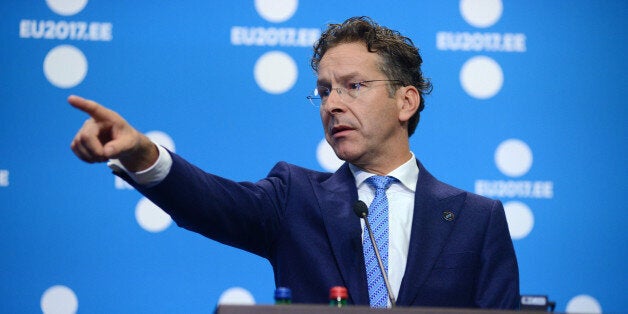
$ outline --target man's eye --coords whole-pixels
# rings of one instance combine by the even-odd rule
[[[354,82],[356,83],[352,83],[348,84],[348,90],[358,90],[363,86],[362,82]]]
[[[330,94],[330,89],[325,87],[320,87],[316,90],[318,91],[318,95],[323,98],[328,97]]]

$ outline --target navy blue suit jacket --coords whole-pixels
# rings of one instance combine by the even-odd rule
[[[199,233],[222,243],[243,249],[268,259],[273,267],[276,285],[292,288],[293,302],[304,303],[327,303],[329,287],[340,285],[348,289],[350,304],[368,305],[369,301],[361,241],[361,223],[351,208],[358,198],[354,177],[346,164],[334,173],[317,172],[285,163],[278,163],[264,179],[256,183],[239,183],[206,173],[172,153],[173,160],[171,171],[162,182],[151,188],[138,186],[126,177],[139,191],[168,213],[179,226]],[[396,303],[402,306],[433,306],[499,308],[516,308],[519,300],[518,267],[502,204],[496,201],[454,188],[435,179],[417,160],[420,171],[415,198],[415,205],[407,265]],[[453,213],[453,220],[444,219],[444,212]]]

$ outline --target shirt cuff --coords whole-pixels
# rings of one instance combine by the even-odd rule
[[[161,182],[168,174],[171,168],[173,162],[169,152],[160,145],[156,144],[159,154],[157,161],[147,169],[137,172],[132,172],[127,170],[118,159],[111,159],[106,165],[115,172],[126,172],[137,184],[147,187],[151,187]]]

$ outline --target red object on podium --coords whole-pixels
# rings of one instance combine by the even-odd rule
[[[330,306],[335,307],[344,307],[347,305],[348,293],[346,288],[342,286],[335,286],[330,289],[329,300],[330,298]]]

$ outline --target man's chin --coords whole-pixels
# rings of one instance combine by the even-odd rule
[[[351,163],[358,159],[358,154],[354,151],[349,150],[345,150],[338,148],[334,148],[334,151],[337,157],[342,160]]]

